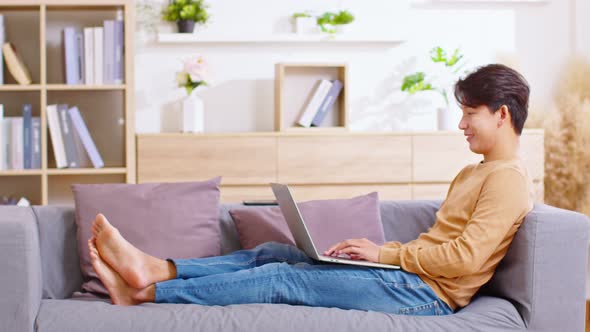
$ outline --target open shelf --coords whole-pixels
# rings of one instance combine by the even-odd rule
[[[33,85],[18,85],[4,65],[4,84],[0,84],[0,104],[4,105],[4,117],[22,117],[22,106],[26,103],[32,104],[34,117],[39,117],[41,126],[41,169],[14,169],[0,170],[0,195],[18,195],[26,197],[33,204],[73,204],[70,187],[74,183],[135,183],[135,133],[133,69],[128,66],[134,57],[134,33],[135,23],[133,13],[135,2],[131,0],[4,0],[0,4],[0,12],[3,16],[7,42],[12,42],[30,72]],[[124,23],[123,75],[125,82],[121,84],[106,84],[66,85],[63,49],[63,29],[70,26],[76,28],[103,26],[105,20],[122,19]],[[104,162],[104,167],[97,169],[83,163],[82,168],[71,168],[57,169],[47,121],[47,107],[51,104],[65,104],[77,106],[92,138]]]
[[[331,35],[325,34],[278,34],[250,35],[246,36],[242,34],[228,35],[215,35],[203,33],[160,33],[158,36],[158,42],[163,43],[235,43],[233,44],[245,43],[320,43],[377,44],[395,45],[404,42],[404,39],[386,36],[377,36],[338,34]]]
[[[347,130],[348,126],[348,68],[346,63],[278,63],[275,67],[275,131],[302,131]],[[319,127],[300,127],[297,123],[310,99],[320,79],[332,80],[337,79],[344,85],[334,104]]]

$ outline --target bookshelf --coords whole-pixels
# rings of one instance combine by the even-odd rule
[[[275,68],[275,131],[296,131],[300,132],[335,131],[344,131],[348,129],[348,93],[349,89],[348,78],[348,67],[346,63],[276,63]],[[319,79],[331,80],[336,79],[342,81],[343,87],[331,111],[329,111],[321,126],[308,128],[299,126],[295,124],[303,112],[304,105],[308,102],[316,84]]]
[[[4,66],[4,85],[0,85],[0,104],[4,104],[5,116],[21,116],[22,104],[29,103],[33,105],[33,115],[41,118],[41,169],[0,170],[0,195],[24,196],[34,205],[60,204],[70,205],[74,203],[69,185],[76,183],[136,183],[135,152],[135,131],[133,78],[134,32],[134,0],[3,0],[0,4],[0,13],[5,16],[6,42],[12,42],[29,70],[33,81],[31,85],[19,85]],[[124,84],[86,85],[66,85],[63,56],[62,31],[65,26],[73,26],[79,29],[94,26],[102,26],[104,20],[116,19],[117,12],[123,13],[124,29]],[[47,104],[63,103],[78,107],[105,165],[101,168],[57,168],[47,122]]]

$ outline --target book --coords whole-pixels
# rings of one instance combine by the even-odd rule
[[[4,21],[4,17],[1,13],[0,16],[0,45],[3,45],[5,42],[5,32]],[[3,56],[3,52],[0,52],[0,84],[4,84],[4,67],[3,62],[4,64]]]
[[[115,22],[115,29],[114,52],[114,84],[123,84],[124,78],[124,22],[120,16]]]
[[[13,117],[11,121],[12,128],[11,131],[12,136],[11,139],[11,155],[12,169],[20,170],[23,169],[23,117]]]
[[[3,162],[5,171],[12,168],[11,153],[11,136],[12,138],[11,129],[12,129],[11,118],[5,117],[2,121],[2,132],[3,140],[2,138],[3,143],[2,150],[3,150],[4,158]]]
[[[324,99],[333,84],[329,80],[322,79],[317,82],[315,88],[312,92],[309,98],[308,96],[308,101],[303,110],[297,124],[304,127],[310,127],[311,124],[316,114],[319,109],[321,103]]]
[[[60,122],[60,128],[62,136],[62,140],[64,145],[66,157],[67,165],[70,168],[75,168],[79,167],[76,145],[74,141],[73,131],[71,120],[68,114],[68,105],[64,104],[60,104],[57,108],[59,118]]]
[[[332,85],[326,96],[322,102],[311,124],[313,126],[319,127],[327,114],[331,110],[341,91],[343,86],[341,81],[337,79],[332,81]]]
[[[84,61],[85,71],[84,69],[85,84],[91,85],[94,84],[94,31],[92,27],[87,27],[83,29],[84,33]]]
[[[40,117],[32,117],[32,154],[31,169],[41,169],[41,134]]]
[[[58,112],[58,105],[54,104],[47,106],[47,120],[55,158],[57,168],[62,168],[67,167],[67,161],[65,153],[65,148],[63,143]]]
[[[78,79],[78,84],[85,84],[85,58],[84,39],[84,35],[83,31],[76,30],[76,35],[76,64],[78,68],[77,70],[78,76],[77,81]]]
[[[4,43],[2,49],[3,54],[7,68],[11,74],[18,83],[22,85],[28,85],[32,83],[31,77],[29,72],[23,61],[12,43]]]
[[[115,74],[114,70],[115,54],[115,20],[105,20],[103,24],[104,32],[104,47],[103,60],[104,68],[103,77],[105,84],[114,84],[114,78]]]
[[[103,77],[103,53],[104,51],[103,46],[103,42],[104,32],[103,27],[94,27],[93,30],[94,34],[93,38],[94,45],[94,49],[93,53],[94,57],[94,84],[100,85],[104,84]]]
[[[78,48],[76,37],[76,31],[74,27],[67,27],[63,29],[63,41],[64,63],[65,74],[66,80],[66,84],[70,85],[74,85],[79,84],[79,77],[80,75],[78,71],[79,69],[77,52]]]
[[[82,117],[78,108],[75,106],[67,110],[70,116],[74,127],[95,169],[104,167],[104,163],[100,155],[84,121]]]
[[[24,104],[22,109],[23,127],[23,169],[32,169],[32,108],[31,104]]]

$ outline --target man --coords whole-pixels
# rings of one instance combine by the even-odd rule
[[[238,251],[225,256],[196,259],[162,260],[145,254],[127,242],[103,215],[98,215],[93,225],[93,236],[88,242],[92,264],[115,304],[130,305],[146,302],[189,303],[220,305],[244,303],[282,303],[381,311],[398,314],[431,315],[449,314],[458,308],[467,305],[477,290],[491,278],[525,216],[532,208],[529,180],[526,170],[518,156],[519,139],[527,117],[529,86],[521,75],[506,66],[495,64],[480,68],[455,84],[455,96],[464,113],[458,127],[464,131],[470,150],[484,157],[480,163],[466,166],[451,183],[447,196],[436,215],[436,222],[428,232],[407,243],[391,242],[379,246],[366,239],[352,239],[336,244],[326,251],[326,255],[349,254],[352,258],[401,266],[403,270],[389,270],[355,266],[323,264],[313,261],[295,247],[273,243],[264,244],[254,249]]]

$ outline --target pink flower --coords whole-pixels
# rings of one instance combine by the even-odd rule
[[[206,79],[208,72],[208,64],[202,56],[199,55],[188,59],[184,60],[184,68],[185,72],[189,74],[192,82],[204,81]]]

